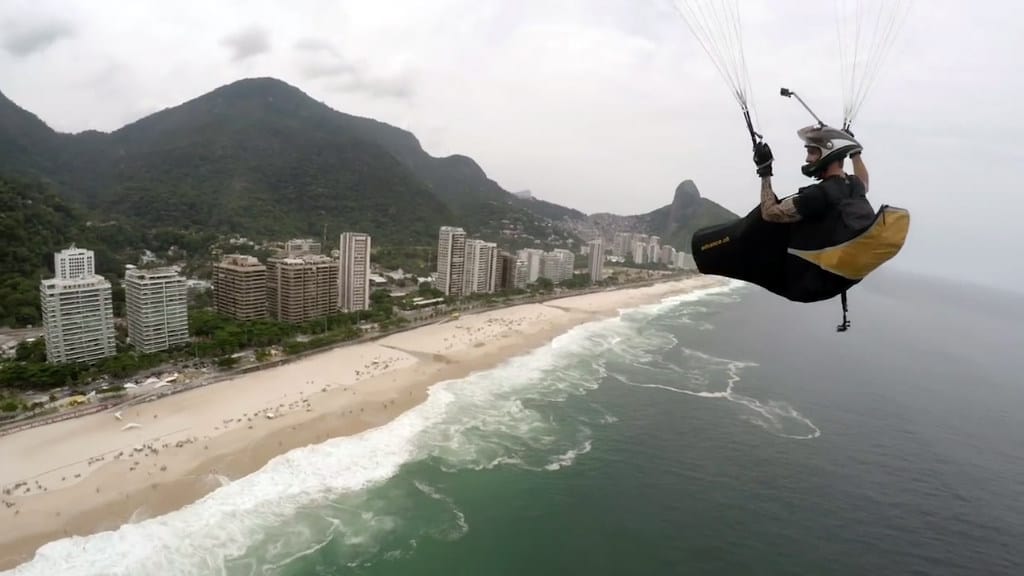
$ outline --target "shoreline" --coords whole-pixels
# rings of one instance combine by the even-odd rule
[[[10,569],[32,558],[40,545],[69,535],[85,536],[168,513],[193,503],[222,486],[219,477],[234,480],[258,471],[271,459],[294,449],[378,427],[425,401],[432,385],[496,367],[508,358],[532,351],[575,326],[618,315],[620,309],[656,303],[664,298],[725,284],[716,277],[697,276],[635,287],[554,298],[540,302],[475,311],[450,322],[420,326],[371,340],[322,350],[292,362],[231,377],[125,409],[123,422],[106,412],[32,428],[0,438],[0,459],[13,465],[0,472],[0,483],[4,488],[0,513],[9,529],[0,536],[0,570]],[[11,486],[25,478],[29,480],[10,491]]]

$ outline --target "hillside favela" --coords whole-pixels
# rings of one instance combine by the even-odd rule
[[[789,575],[1024,575],[1024,409],[1018,330],[1024,320],[1015,167],[1020,159],[1012,110],[1019,94],[1019,7],[1003,1],[985,5],[869,0],[827,3],[779,1],[432,2],[77,3],[39,0],[0,5],[0,576]]]

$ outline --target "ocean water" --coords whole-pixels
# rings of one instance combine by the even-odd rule
[[[427,401],[382,428],[293,451],[180,511],[93,536],[54,541],[12,574],[218,574],[239,575],[602,574],[1024,574],[1024,372],[1019,327],[1024,320],[1024,298],[882,271],[851,293],[851,331],[838,335],[839,303],[793,304],[739,283],[621,312],[620,317],[578,327],[540,349],[485,372],[434,386]]]

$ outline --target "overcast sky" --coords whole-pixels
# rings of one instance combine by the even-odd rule
[[[642,213],[668,203],[678,182],[692,178],[704,195],[741,214],[757,203],[759,186],[750,159],[750,143],[735,99],[668,0],[512,0],[182,2],[0,0],[0,91],[59,131],[110,130],[243,77],[274,76],[339,110],[375,118],[412,131],[431,155],[466,154],[508,190],[530,189],[539,197],[590,212]],[[913,220],[908,246],[893,264],[913,270],[954,275],[966,270],[986,284],[1024,283],[1024,227],[1018,224],[1024,202],[1019,171],[1024,168],[1020,98],[1024,84],[1024,10],[1019,2],[918,0],[854,127],[872,175],[871,200],[910,208]],[[798,172],[804,153],[794,131],[813,121],[796,101],[778,96],[781,85],[797,91],[826,122],[840,124],[842,112],[834,1],[742,1],[743,34],[759,128],[776,152],[775,185],[781,197],[810,182]]]

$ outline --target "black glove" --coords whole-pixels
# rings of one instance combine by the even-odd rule
[[[757,169],[757,175],[761,177],[772,176],[773,153],[767,143],[762,141],[755,144],[753,159]]]

